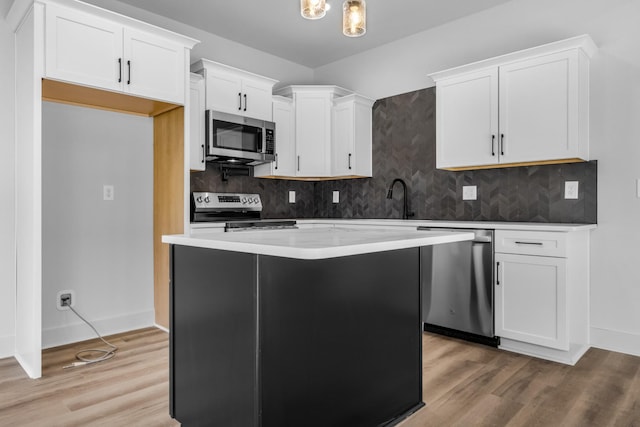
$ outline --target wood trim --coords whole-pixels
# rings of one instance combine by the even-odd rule
[[[460,171],[473,170],[488,169],[505,168],[527,166],[531,166],[548,165],[570,163],[574,163],[585,162],[585,160],[577,158],[569,158],[567,159],[561,159],[541,161],[525,162],[512,163],[498,164],[487,165],[473,166],[461,167],[439,168],[438,169],[446,170],[451,171]]]
[[[175,104],[147,99],[120,93],[119,93],[52,80],[42,79],[42,100],[66,104],[117,112],[149,117],[153,117],[166,112],[181,107]]]
[[[179,234],[183,233],[184,218],[184,108],[180,107],[154,117],[154,271],[154,295],[155,323],[165,328],[169,328],[169,245],[161,242],[162,235],[169,234]]]

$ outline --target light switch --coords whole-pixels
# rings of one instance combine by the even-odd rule
[[[111,201],[114,200],[114,186],[112,185],[104,185],[103,188],[103,200],[107,201]]]
[[[295,203],[296,199],[295,191],[289,191],[289,203]]]
[[[477,186],[463,186],[463,200],[477,200]]]
[[[332,202],[335,203],[339,203],[339,191],[333,191],[332,196]]]
[[[578,199],[578,195],[579,183],[578,181],[565,181],[565,199]]]

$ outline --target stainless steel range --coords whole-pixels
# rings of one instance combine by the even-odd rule
[[[296,228],[296,221],[292,220],[261,219],[262,207],[262,202],[259,194],[233,193],[193,192],[191,199],[191,223],[198,223],[225,222],[225,231],[237,231],[263,229],[273,229]]]

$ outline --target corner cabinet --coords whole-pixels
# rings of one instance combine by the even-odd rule
[[[94,11],[80,10],[50,2],[45,5],[45,78],[108,90],[182,105],[185,100],[185,69],[186,65],[185,45],[164,34],[168,32],[149,26],[149,31],[125,25],[117,20],[106,17],[104,11],[98,8]]]
[[[191,71],[203,75],[206,81],[206,109],[229,113],[268,121],[272,121],[272,94],[273,86],[279,81],[205,59],[201,59],[192,65]]]
[[[496,335],[501,337],[501,348],[573,365],[589,347],[589,249],[589,230],[569,233],[495,230],[495,325]]]
[[[189,120],[190,134],[189,148],[190,150],[189,162],[191,171],[203,171],[206,169],[205,150],[205,84],[204,77],[198,74],[190,73],[190,116]]]
[[[277,95],[291,100],[293,108],[293,127],[287,124],[284,130],[279,122],[291,119],[290,113],[283,112],[279,119],[274,118],[276,125],[276,149],[278,153],[277,170],[275,164],[271,169],[261,168],[254,169],[254,176],[264,177],[315,180],[367,177],[371,177],[372,149],[372,106],[374,101],[336,86],[297,85],[285,87],[277,91]],[[292,141],[284,136],[293,129],[294,134]],[[293,147],[293,168],[289,167],[292,151],[289,147]],[[281,139],[285,139],[284,143],[288,149],[280,149]]]
[[[437,136],[436,167],[442,169],[464,169],[572,162],[589,160],[589,59],[597,49],[590,37],[585,35],[432,74],[429,76],[436,82]]]

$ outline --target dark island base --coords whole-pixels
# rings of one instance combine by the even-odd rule
[[[370,427],[395,425],[422,406],[422,382],[419,259],[419,248],[407,249],[319,260],[301,260],[173,245],[171,251],[171,336],[170,349],[171,415],[185,426],[275,427],[300,426]]]

